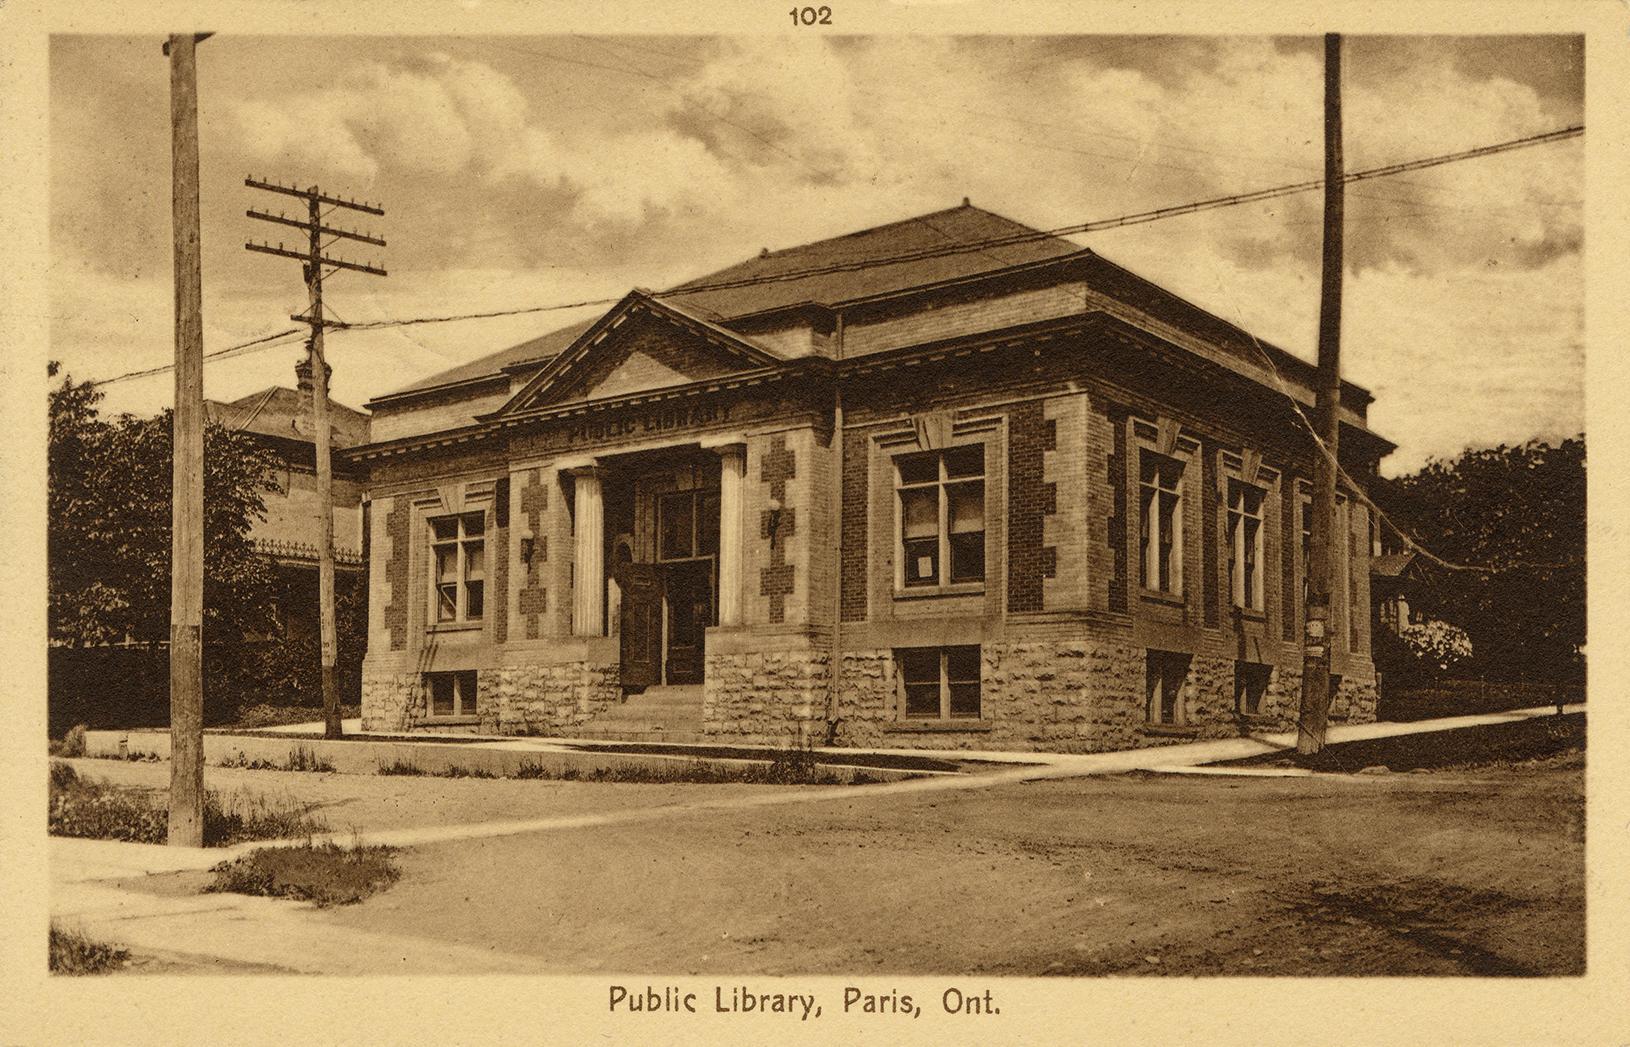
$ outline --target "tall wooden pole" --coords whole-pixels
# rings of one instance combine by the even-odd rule
[[[1310,563],[1306,566],[1308,586],[1304,641],[1304,658],[1297,747],[1299,753],[1311,755],[1324,748],[1331,697],[1331,595],[1334,591],[1334,547],[1337,531],[1337,467],[1340,390],[1340,334],[1342,297],[1344,181],[1340,89],[1340,34],[1325,36],[1325,139],[1324,228],[1316,394],[1316,422],[1323,447],[1316,450],[1310,545]]]
[[[306,271],[311,329],[309,344],[309,363],[312,373],[312,412],[319,525],[319,593],[320,675],[324,712],[324,738],[340,738],[342,731],[336,675],[337,657],[337,634],[335,610],[331,436],[328,395],[328,370],[324,355],[324,324],[322,298],[321,214],[317,188],[312,186],[309,199],[309,260]]]
[[[202,649],[203,578],[203,424],[201,280],[195,36],[184,34],[169,37],[172,150],[172,215],[174,242],[175,342],[173,442],[172,570],[170,642],[171,784],[167,838],[170,845],[199,847],[203,845],[203,696]]]

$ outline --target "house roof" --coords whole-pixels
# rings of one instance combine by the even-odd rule
[[[1371,577],[1386,578],[1397,578],[1402,576],[1416,558],[1416,553],[1412,551],[1383,554],[1371,559]]]
[[[1082,253],[1080,246],[964,202],[961,206],[758,256],[661,291],[662,300],[700,318],[723,320],[806,303],[830,305]],[[496,375],[512,365],[548,361],[597,322],[599,318],[566,327],[425,378],[380,399],[452,385]],[[1027,242],[882,265],[865,264],[879,259],[1006,237],[1032,237]],[[793,279],[686,293],[686,289],[772,277],[824,267],[833,271]]]
[[[310,443],[312,437],[301,395],[296,389],[280,386],[272,386],[232,401],[205,400],[207,417],[228,429]],[[365,413],[331,400],[329,405],[334,447],[339,450],[368,443],[370,417]]]

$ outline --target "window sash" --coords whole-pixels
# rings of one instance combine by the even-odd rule
[[[1140,572],[1142,585],[1149,590],[1176,595],[1182,592],[1182,505],[1181,482],[1183,466],[1180,461],[1144,449],[1140,454]]]
[[[984,443],[962,444],[940,451],[900,455],[895,460],[898,548],[900,557],[899,584],[910,589],[979,582],[985,579],[987,503],[985,498]]]
[[[432,611],[436,624],[458,624],[480,622],[484,617],[486,541],[484,510],[431,519]]]
[[[477,673],[473,670],[426,673],[426,688],[427,716],[431,719],[472,719],[479,715]]]
[[[897,665],[903,693],[903,718],[916,720],[949,720],[978,719],[981,715],[981,654],[978,646],[958,646],[954,647],[903,649],[897,653]]]
[[[1232,479],[1229,483],[1228,533],[1230,546],[1229,572],[1234,606],[1252,610],[1262,610],[1264,603],[1261,566],[1263,558],[1265,490]]]

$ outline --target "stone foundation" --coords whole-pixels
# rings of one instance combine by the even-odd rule
[[[561,733],[592,720],[601,710],[621,700],[619,665],[588,662],[565,662],[505,667],[481,672],[478,681],[483,730],[496,733],[544,735]]]
[[[761,638],[758,643],[714,643],[710,636],[705,668],[703,720],[705,734],[726,743],[785,745],[823,744],[825,740],[830,656],[824,645],[799,643],[781,646],[772,638]]]
[[[426,696],[420,675],[391,672],[369,671],[365,669],[361,684],[362,729],[367,732],[396,732],[410,730],[424,719]]]
[[[1294,728],[1300,697],[1300,667],[1275,668],[1260,704],[1260,715],[1245,719],[1236,712],[1234,660],[1197,654],[1191,658],[1181,697],[1185,723],[1171,727],[1150,725],[1147,719],[1144,648],[1115,639],[987,642],[982,648],[980,721],[903,722],[898,715],[898,684],[892,650],[849,651],[842,655],[836,743],[849,746],[1079,752],[1112,751]],[[1376,693],[1373,682],[1343,680],[1332,710],[1331,721],[1366,722],[1374,720]]]

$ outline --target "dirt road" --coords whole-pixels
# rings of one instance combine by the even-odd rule
[[[654,971],[681,973],[1319,974],[1571,974],[1583,970],[1583,758],[1576,754],[1526,766],[1482,771],[1242,780],[1145,775],[1043,782],[940,797],[866,798],[775,810],[692,813],[652,823],[424,846],[403,853],[404,878],[395,888],[356,907],[314,914],[311,918],[373,932],[409,934],[536,957],[539,972]]]

